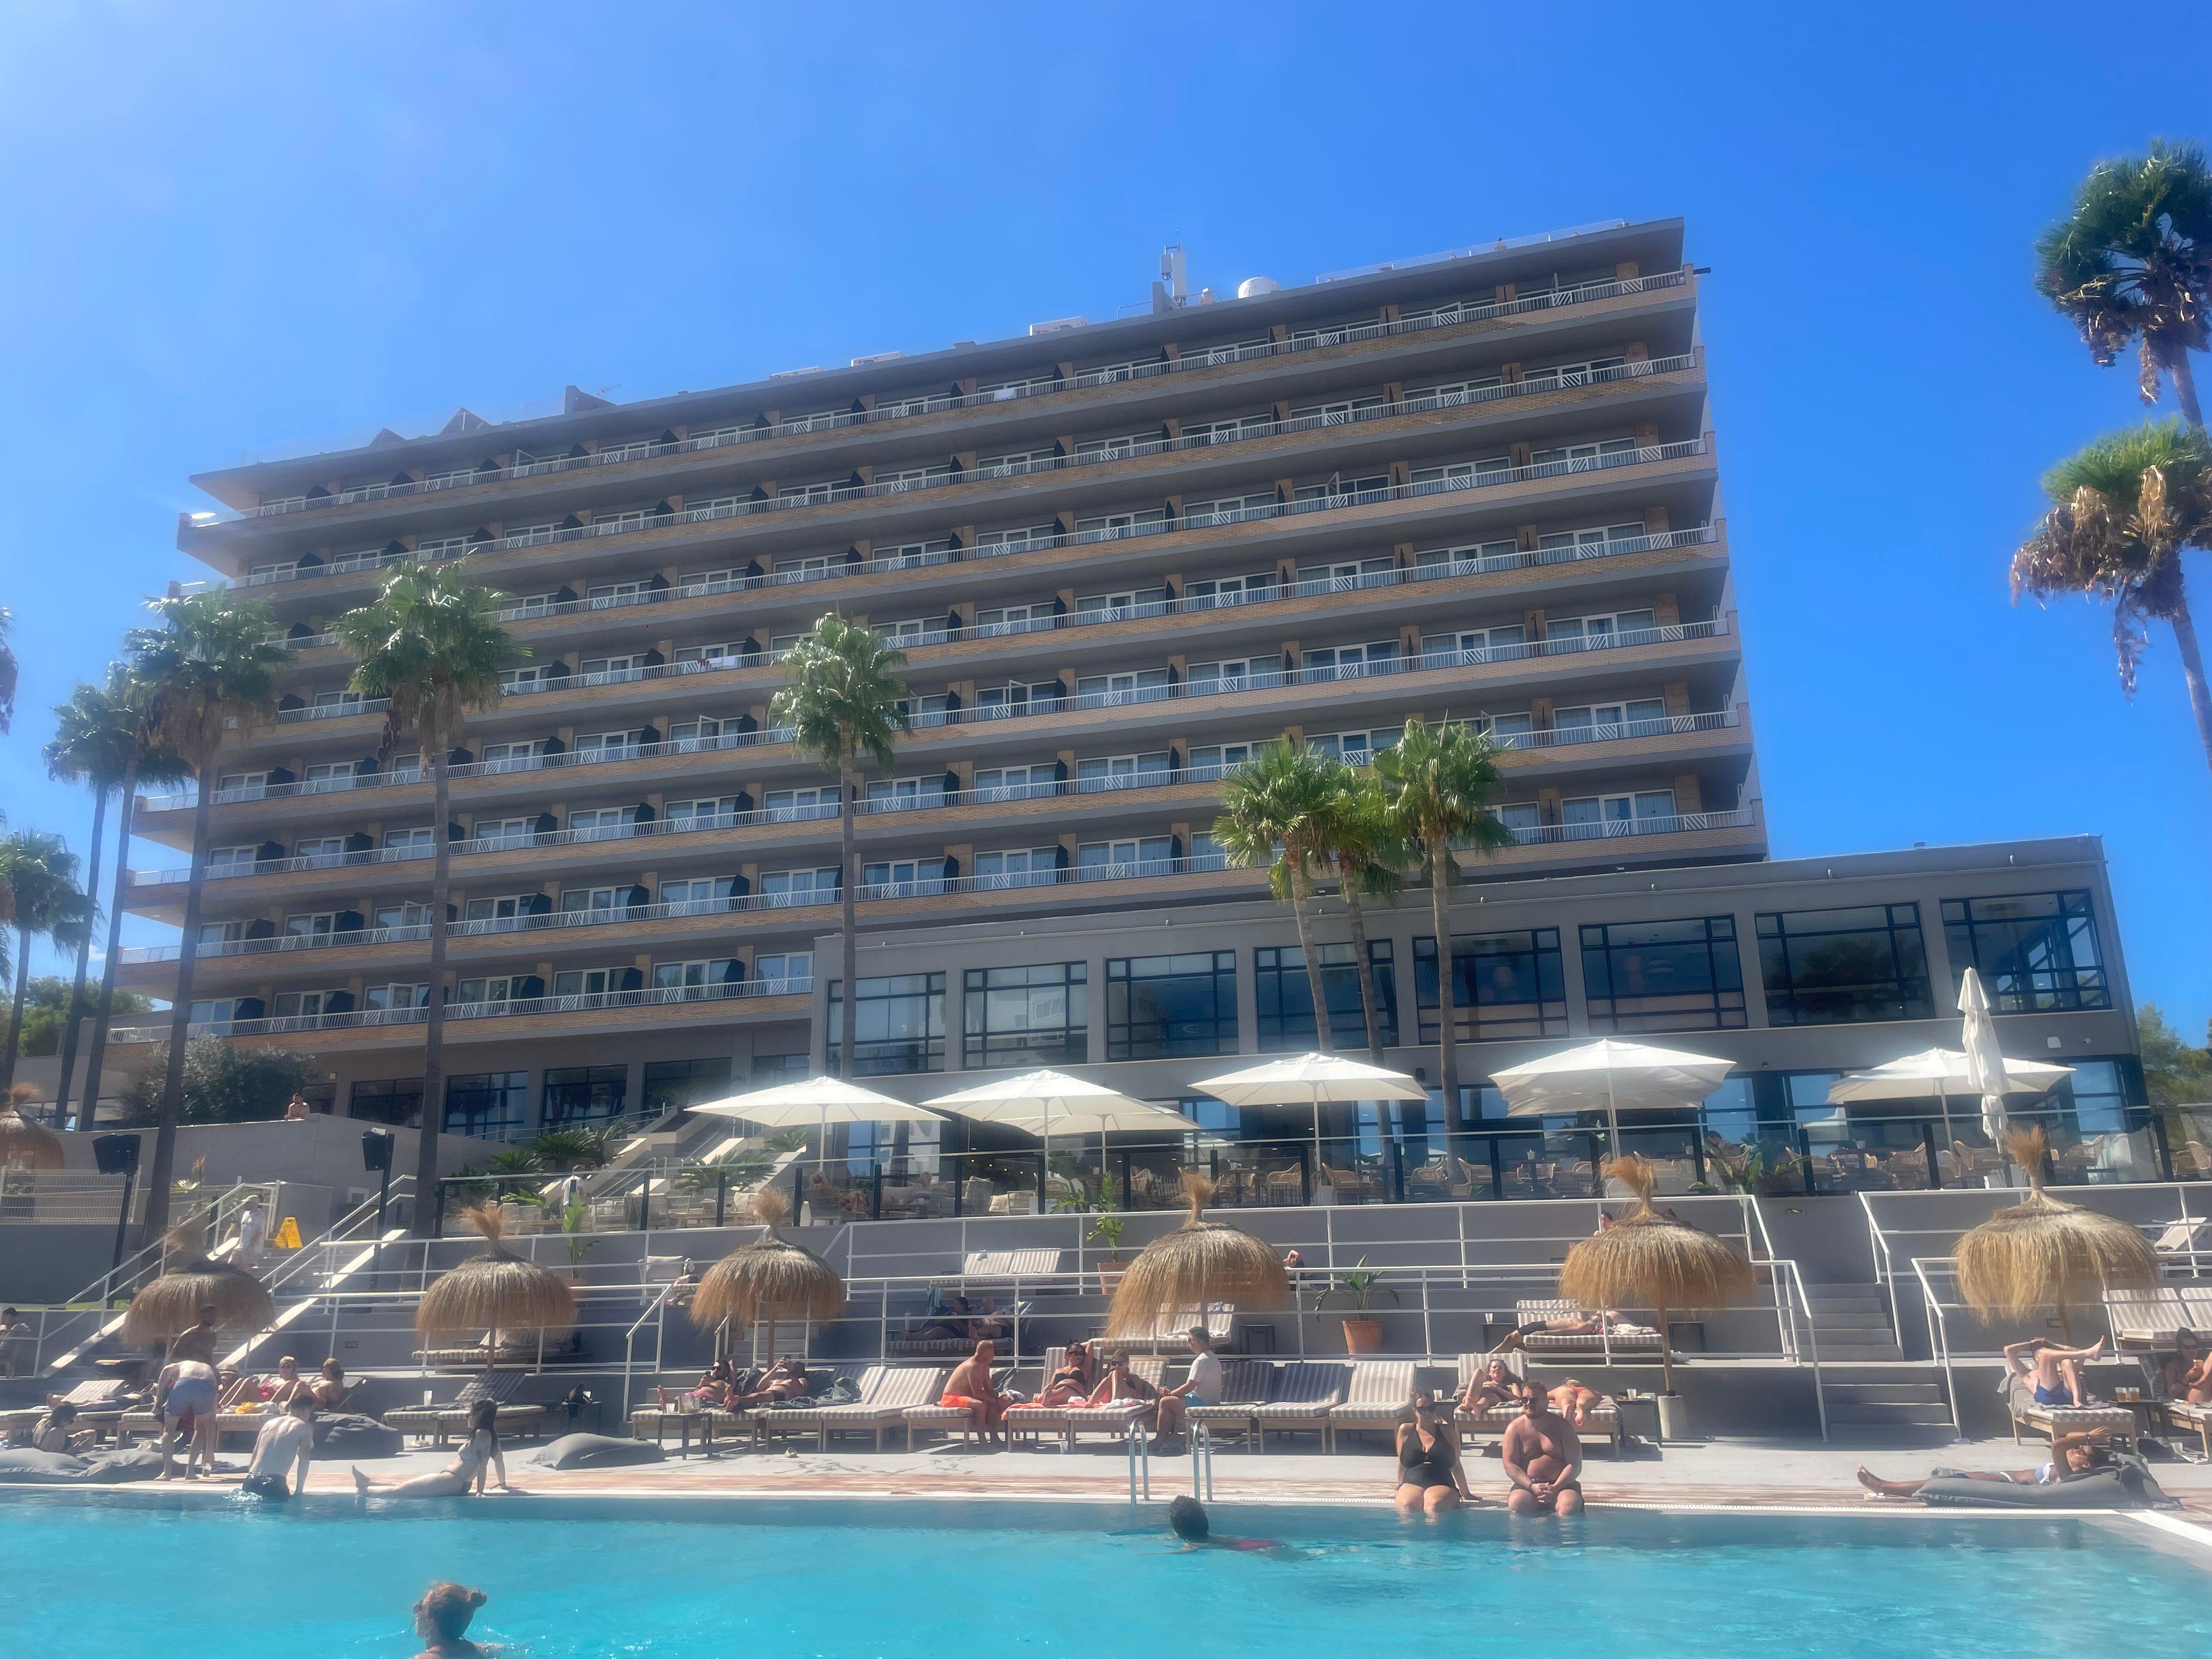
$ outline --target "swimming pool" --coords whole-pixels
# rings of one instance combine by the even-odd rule
[[[1223,1552],[1173,1553],[1153,1504],[1137,1516],[1121,1507],[836,1502],[656,1506],[481,1498],[366,1517],[342,1500],[316,1500],[304,1516],[235,1505],[0,1497],[0,1553],[15,1594],[0,1629],[0,1647],[51,1659],[102,1659],[142,1652],[182,1659],[266,1653],[294,1659],[403,1659],[416,1652],[405,1612],[430,1578],[452,1577],[489,1593],[473,1636],[506,1643],[504,1659],[632,1655],[659,1659],[941,1659],[963,1650],[1064,1658],[1342,1659],[1346,1651],[1607,1659],[1641,1650],[1719,1659],[2014,1659],[2050,1640],[2139,1654],[2201,1652],[2212,1639],[2212,1580],[2198,1564],[2144,1547],[2131,1534],[2074,1520],[1820,1519],[1597,1513],[1566,1528],[1477,1513],[1436,1526],[1364,1510],[1214,1507],[1216,1533],[1261,1534],[1326,1553],[1291,1562]]]

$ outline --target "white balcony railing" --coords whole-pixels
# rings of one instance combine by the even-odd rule
[[[1226,364],[1306,352],[1370,339],[1406,335],[1682,286],[1687,273],[1677,270],[1580,285],[1488,304],[1460,307],[1455,313],[1303,334],[1297,338],[1190,350],[1157,363],[1135,364],[974,393],[897,399],[884,408],[817,415],[775,424],[763,423],[666,443],[628,444],[609,451],[447,474],[433,479],[369,484],[322,495],[295,497],[263,504],[238,516],[251,519],[288,517],[364,501],[402,498],[500,482],[620,465],[682,453],[732,447],[858,426],[882,424],[955,410],[988,406],[1092,386],[1148,380]]]
[[[1668,835],[1752,827],[1757,822],[1753,811],[1746,807],[1720,811],[1672,814],[1623,820],[1559,823],[1515,828],[1511,832],[1521,845],[1545,845],[1649,836]]]

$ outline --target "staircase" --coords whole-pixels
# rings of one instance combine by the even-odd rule
[[[1822,1364],[1859,1362],[1900,1362],[1904,1358],[1891,1327],[1887,1298],[1879,1284],[1814,1284],[1806,1286]]]
[[[1948,1437],[1953,1430],[1953,1416],[1938,1374],[1930,1366],[1905,1361],[1890,1325],[1887,1298],[1879,1284],[1811,1284],[1807,1288],[1823,1372],[1831,1427],[1853,1432],[1900,1431]]]

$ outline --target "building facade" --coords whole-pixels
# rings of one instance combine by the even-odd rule
[[[229,511],[186,520],[179,544],[276,612],[294,653],[279,719],[239,745],[219,777],[194,990],[196,1030],[301,1048],[326,1063],[335,1109],[402,1121],[418,1113],[430,848],[453,842],[447,1124],[494,1138],[653,1110],[819,1066],[836,1029],[837,787],[768,721],[782,651],[832,607],[904,647],[915,732],[853,808],[860,851],[861,1071],[915,1097],[955,1086],[935,1074],[1039,1064],[1102,1067],[1149,1098],[1185,1096],[1194,1059],[1311,1046],[1315,1027],[1294,935],[1255,872],[1227,868],[1208,835],[1225,769],[1279,737],[1359,762],[1412,716],[1469,720],[1507,746],[1511,848],[1469,867],[1452,945],[1471,1080],[1557,1039],[1593,1032],[1711,1032],[1752,1071],[1843,1069],[1935,1043],[1956,968],[1985,935],[2063,969],[2011,969],[2034,1041],[2110,1060],[2128,1093],[2133,1041],[2102,860],[2091,842],[1775,866],[1767,851],[1697,306],[1679,221],[1600,228],[1211,303],[1163,295],[1143,317],[1038,324],[1019,337],[619,406],[571,390],[562,416],[494,425],[462,410],[439,434],[197,477]],[[455,560],[507,597],[505,621],[530,653],[454,756],[451,822],[435,825],[419,764],[379,765],[380,707],[352,697],[328,627],[403,560]],[[1425,904],[1379,921],[1371,971],[1391,985],[1394,1060],[1419,1065],[1437,969]],[[180,919],[185,871],[135,873],[131,909]],[[139,835],[188,848],[191,796],[141,802]],[[174,950],[129,951],[121,983],[165,994]],[[1323,929],[1332,984],[1358,1000],[1341,931]]]

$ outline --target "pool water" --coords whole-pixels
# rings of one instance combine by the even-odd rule
[[[248,1505],[57,1498],[0,1496],[0,1551],[12,1588],[0,1650],[49,1659],[408,1659],[408,1608],[430,1579],[450,1577],[489,1593],[471,1636],[503,1644],[503,1659],[617,1655],[675,1659],[942,1659],[964,1650],[1060,1659],[1343,1659],[1347,1652],[1614,1659],[1638,1651],[1723,1659],[1995,1659],[2094,1645],[2121,1655],[2203,1653],[2212,1643],[2212,1579],[2199,1563],[2144,1547],[2139,1532],[2068,1520],[1837,1519],[1595,1514],[1564,1526],[1476,1513],[1432,1524],[1370,1511],[1213,1506],[1215,1533],[1273,1537],[1316,1553],[1291,1561],[1223,1551],[1176,1553],[1159,1519],[1164,1508],[763,1502],[655,1509],[496,1498],[395,1507],[368,1515],[337,1498],[289,1516]]]

